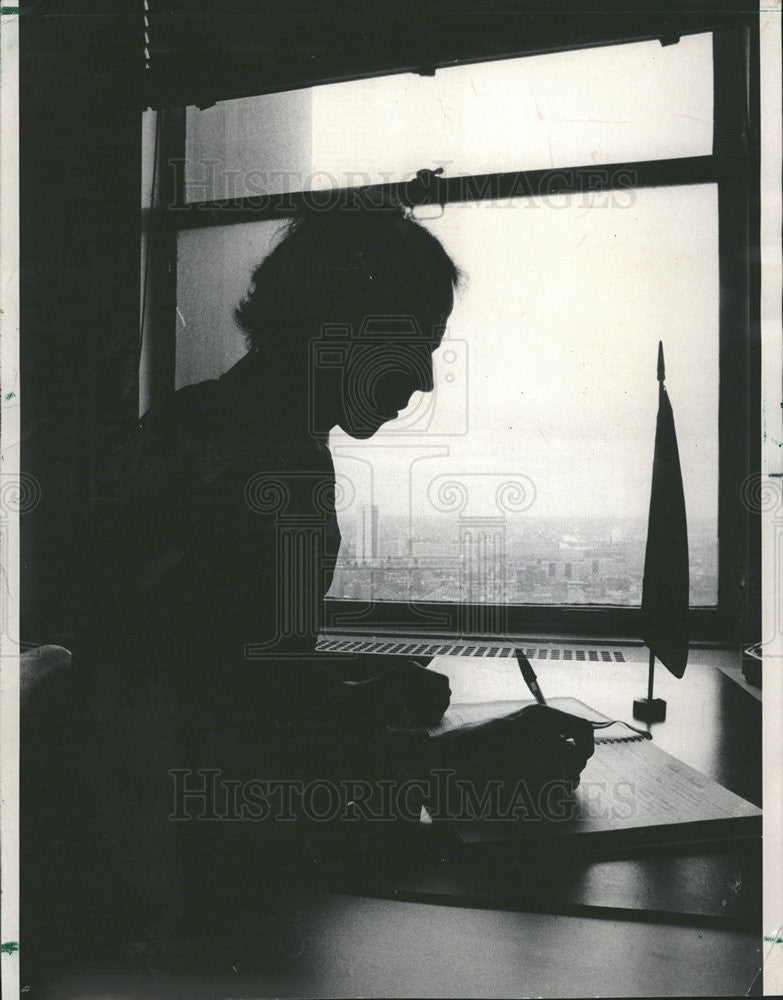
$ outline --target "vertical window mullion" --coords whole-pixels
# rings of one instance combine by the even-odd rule
[[[718,606],[730,640],[738,642],[751,641],[756,637],[745,633],[752,625],[752,578],[757,564],[750,550],[753,516],[742,501],[744,480],[759,466],[759,434],[758,393],[754,391],[753,360],[751,349],[750,250],[753,244],[750,208],[750,184],[752,157],[749,147],[749,128],[748,58],[750,30],[746,24],[739,29],[716,31],[713,37],[714,81],[714,155],[736,158],[745,165],[744,177],[720,180],[718,191],[719,259],[721,296],[719,320],[720,352],[719,377],[719,409]]]
[[[183,107],[157,112],[160,117],[159,145],[157,153],[156,175],[158,179],[148,217],[149,263],[147,271],[142,335],[145,342],[145,365],[141,377],[141,407],[145,409],[159,402],[174,389],[175,379],[177,305],[177,243],[178,227],[171,217],[170,210],[184,203],[185,129],[185,112]]]

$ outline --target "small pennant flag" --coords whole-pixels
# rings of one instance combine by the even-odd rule
[[[689,564],[687,527],[683,487],[673,413],[664,383],[665,375],[662,343],[659,342],[658,359],[659,402],[657,419],[641,610],[643,638],[653,654],[678,678],[683,676],[687,663],[689,643]]]

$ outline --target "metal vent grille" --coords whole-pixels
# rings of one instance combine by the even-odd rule
[[[582,662],[625,662],[624,654],[620,649],[600,646],[592,647],[570,647],[559,644],[520,645],[516,647],[506,643],[472,642],[461,640],[438,642],[423,642],[419,639],[399,638],[363,638],[331,636],[319,638],[317,646],[318,651],[351,654],[355,653],[414,656],[514,657],[516,648],[520,648],[528,659]]]

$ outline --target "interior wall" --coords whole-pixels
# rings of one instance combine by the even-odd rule
[[[69,17],[50,16],[64,11],[64,4],[48,2],[20,19],[20,277],[22,397],[21,466],[37,483],[41,501],[22,517],[21,639],[23,643],[68,642],[79,603],[79,570],[84,528],[92,500],[103,484],[106,452],[136,417],[139,325],[139,281],[140,110],[138,104],[138,40],[142,38],[135,17],[117,16],[110,2],[94,13],[81,4],[67,4]]]

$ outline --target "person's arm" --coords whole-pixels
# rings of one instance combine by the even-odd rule
[[[358,703],[375,709],[392,724],[420,727],[433,726],[438,723],[449,706],[451,693],[448,677],[435,671],[424,668],[415,662],[397,657],[388,657],[394,662],[385,664],[386,668],[370,679],[354,683],[352,694]]]
[[[483,818],[466,811],[465,804],[487,801],[484,794],[490,785],[496,785],[495,802],[502,811],[518,802],[521,784],[526,787],[522,801],[539,809],[540,818],[555,816],[573,795],[583,769],[593,750],[592,726],[584,720],[544,706],[530,706],[507,717],[479,725],[462,727],[432,737],[423,729],[390,729],[385,731],[349,730],[316,734],[300,731],[289,744],[291,765],[309,779],[331,779],[337,788],[362,788],[362,795],[376,804],[384,801],[393,814],[386,818],[416,821],[423,804],[435,820]],[[471,795],[465,795],[465,785],[470,786]]]
[[[346,679],[346,673],[356,675],[340,657],[319,656],[302,657],[288,663],[278,685],[283,712],[289,719],[323,729],[334,729],[338,731],[381,731],[388,727],[419,728],[437,725],[449,705],[450,691],[448,678],[397,656],[392,666],[385,662],[386,670],[365,680]]]

